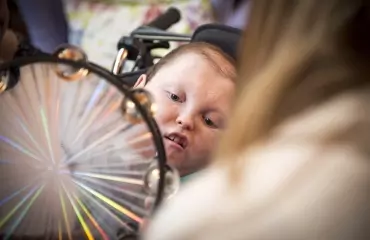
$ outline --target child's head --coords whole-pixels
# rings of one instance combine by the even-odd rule
[[[204,43],[190,43],[176,49],[167,55],[148,71],[147,75],[142,75],[135,86],[143,86],[152,93],[158,108],[155,118],[162,132],[169,164],[177,168],[182,176],[198,171],[208,163],[211,153],[217,142],[220,131],[225,127],[234,91],[234,78],[236,77],[234,61],[215,46]]]

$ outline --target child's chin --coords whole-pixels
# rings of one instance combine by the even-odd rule
[[[167,164],[171,167],[175,168],[178,172],[179,170],[180,176],[181,174],[181,170],[183,170],[184,160],[182,157],[182,156],[167,155]]]

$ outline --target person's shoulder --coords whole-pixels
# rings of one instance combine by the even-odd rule
[[[308,174],[306,179],[310,179],[321,171],[327,171],[325,176],[330,177],[366,179],[370,180],[370,160],[370,107],[368,106],[370,101],[370,88],[365,88],[360,90],[350,91],[340,95],[321,105],[308,110],[294,117],[280,126],[273,134],[267,143],[254,153],[251,162],[255,159],[260,167],[266,171],[271,170],[270,176],[281,174],[289,175],[299,171],[301,176]],[[282,179],[281,176],[276,178]]]
[[[370,129],[370,109],[368,105],[370,101],[370,87],[367,88],[344,92],[320,105],[312,107],[292,117],[279,126],[273,133],[273,140],[279,139],[288,141],[291,140],[297,141],[298,140],[313,141],[327,144],[342,141],[346,141],[354,140],[354,132],[358,138],[364,130]]]

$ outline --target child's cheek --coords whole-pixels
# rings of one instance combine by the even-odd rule
[[[169,123],[173,123],[176,121],[178,113],[178,107],[174,104],[163,103],[162,105],[158,105],[157,110],[158,108],[157,112],[154,117],[158,124],[163,125]]]

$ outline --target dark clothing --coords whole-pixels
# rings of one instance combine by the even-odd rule
[[[28,31],[30,40],[31,44],[44,52],[53,53],[57,47],[68,42],[68,27],[67,20],[65,15],[64,8],[62,0],[17,0],[18,6],[27,26]]]
[[[8,13],[7,0],[0,0],[0,43],[3,36],[8,25]]]
[[[8,3],[10,2],[6,0],[0,0],[0,62],[12,59],[17,49],[18,44],[18,40],[16,36],[16,35],[11,28],[10,23],[11,23],[10,18],[11,15],[9,9],[10,9]],[[13,11],[15,10],[13,7]]]
[[[51,53],[60,45],[68,42],[68,30],[67,21],[63,9],[62,0],[0,0],[0,59],[5,60],[10,60],[15,52],[18,45],[18,40],[30,43],[37,48],[45,52]]]

